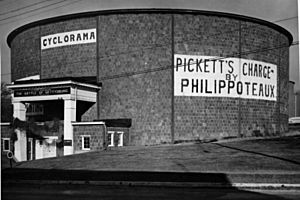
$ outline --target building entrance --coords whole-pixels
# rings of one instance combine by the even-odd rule
[[[14,117],[29,124],[28,128],[25,130],[20,129],[16,131],[18,139],[15,143],[15,156],[20,162],[28,159],[51,157],[57,156],[57,154],[69,155],[74,153],[74,139],[72,122],[81,121],[81,117],[86,110],[96,103],[97,97],[97,93],[100,88],[98,85],[83,83],[72,79],[60,80],[50,79],[52,80],[42,80],[18,81],[7,87],[13,90],[13,95]],[[62,153],[57,150],[57,146],[62,147]],[[40,139],[33,141],[33,140],[37,134]],[[57,143],[62,143],[64,145],[57,145]],[[33,136],[30,140],[29,136]]]

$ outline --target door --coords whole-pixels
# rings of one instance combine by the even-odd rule
[[[33,160],[33,151],[34,145],[33,147],[34,142],[33,144],[33,138],[28,138],[27,147],[28,151],[27,152],[27,160]]]
[[[55,137],[48,137],[45,141],[44,139],[43,152],[43,158],[56,157],[56,143],[57,137],[53,136]]]

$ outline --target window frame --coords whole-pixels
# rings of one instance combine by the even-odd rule
[[[91,135],[83,135],[81,136],[82,142],[82,150],[91,150]],[[89,148],[85,148],[84,143],[84,138],[89,138],[88,142],[89,140]]]
[[[111,136],[111,140],[110,141],[106,140],[109,142],[107,146],[110,147],[114,147],[114,133],[116,132],[112,131],[108,131],[107,134],[109,135],[110,134]],[[108,139],[108,136],[107,137]]]
[[[10,151],[11,147],[10,142],[10,138],[2,138],[2,143],[3,149],[2,147],[3,152],[7,152]],[[8,150],[6,149],[5,148],[5,141],[8,141]]]
[[[118,139],[118,146],[124,146],[123,138],[124,136],[124,132],[120,131],[117,132],[119,138]]]

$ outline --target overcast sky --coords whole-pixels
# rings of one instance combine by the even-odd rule
[[[126,8],[171,8],[194,9],[227,12],[253,17],[273,22],[283,20],[276,23],[291,32],[294,38],[294,42],[298,42],[298,9],[297,0],[47,0],[0,0],[0,30],[1,52],[1,81],[10,82],[10,50],[6,44],[7,35],[13,30],[25,24],[35,21],[47,18],[74,13],[89,11],[113,9]],[[299,70],[299,48],[297,44],[290,48],[290,80],[296,82],[296,89],[300,91]]]

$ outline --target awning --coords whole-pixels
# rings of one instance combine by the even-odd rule
[[[106,123],[104,124],[108,127],[115,127],[130,128],[132,124],[132,119],[126,118],[122,118],[120,119],[107,119],[93,120],[96,121],[101,121]]]

